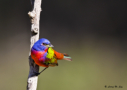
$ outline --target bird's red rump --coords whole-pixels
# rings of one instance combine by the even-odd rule
[[[58,52],[54,50],[54,52],[56,56],[56,58],[60,60],[63,59],[64,55],[63,54]]]

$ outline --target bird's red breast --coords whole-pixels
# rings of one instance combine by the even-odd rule
[[[44,59],[39,59],[43,57],[43,56],[46,52],[33,51],[31,53],[31,57],[35,62],[37,65],[44,67],[48,67],[48,65],[46,65],[42,62],[44,62]]]

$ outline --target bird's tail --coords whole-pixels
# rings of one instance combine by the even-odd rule
[[[68,54],[64,53],[62,54],[64,55],[63,59],[68,61],[72,61],[72,59]]]
[[[54,50],[54,53],[56,57],[58,60],[62,60],[63,58],[63,60],[72,61],[71,57],[67,54],[65,53],[60,53]]]

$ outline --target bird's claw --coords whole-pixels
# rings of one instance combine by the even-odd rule
[[[34,71],[33,76],[37,76],[41,74],[39,73]]]
[[[40,73],[35,73],[36,76],[40,75]]]
[[[34,71],[34,76],[36,76],[40,75],[43,71],[47,69],[49,67],[44,68],[41,72],[38,72]]]

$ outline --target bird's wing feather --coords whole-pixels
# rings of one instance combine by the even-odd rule
[[[51,47],[49,48],[48,49],[46,57],[47,58],[46,63],[48,62],[49,63],[55,63],[56,59],[54,56],[54,51]]]

